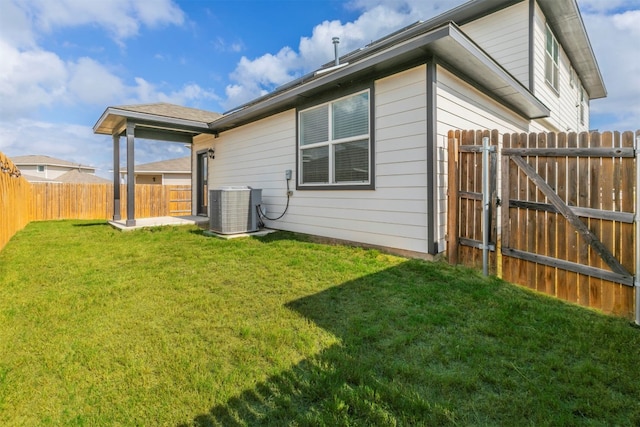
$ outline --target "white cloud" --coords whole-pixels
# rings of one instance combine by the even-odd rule
[[[577,0],[582,13],[608,14],[615,13],[626,10],[631,10],[640,8],[640,0]]]
[[[184,13],[169,0],[121,0],[99,1],[71,0],[50,1],[46,0],[0,0],[3,10],[1,23],[6,24],[0,35],[0,97],[3,101],[0,105],[1,120],[14,120],[21,117],[34,117],[43,108],[80,105],[97,106],[111,105],[115,103],[164,102],[186,103],[217,99],[213,92],[194,84],[185,84],[180,90],[164,91],[141,77],[128,84],[118,75],[119,68],[103,64],[89,57],[64,60],[56,53],[42,49],[33,41],[38,31],[51,31],[61,27],[88,25],[102,26],[119,39],[136,34],[141,25],[153,26],[167,24],[180,24],[184,22]],[[19,31],[18,26],[24,26],[25,30]]]
[[[67,84],[69,92],[75,102],[93,105],[107,105],[111,103],[126,94],[127,89],[121,79],[114,74],[101,64],[90,58],[82,57],[77,62],[68,64],[70,78]]]
[[[31,28],[31,24],[25,10],[20,7],[20,5],[15,3],[14,0],[0,0],[0,24],[2,38],[14,45],[19,46],[35,46],[35,35]]]
[[[92,166],[94,156],[100,152],[109,153],[112,147],[101,144],[93,135],[91,127],[65,123],[51,123],[26,119],[20,119],[10,123],[0,123],[0,150],[9,156],[20,154],[43,154]]]
[[[14,156],[31,154],[46,155],[97,168],[96,174],[103,177],[110,178],[110,172],[113,168],[113,144],[111,136],[94,135],[92,127],[68,123],[52,123],[26,119],[21,119],[11,123],[0,123],[0,151],[10,157]],[[141,140],[136,140],[135,149],[135,160],[137,164],[187,156],[190,152],[183,144],[179,144]],[[126,162],[126,154],[124,139],[121,143],[121,163]]]
[[[632,130],[640,128],[640,74],[640,43],[640,10],[630,10],[611,15],[607,15],[592,7],[593,13],[583,12],[583,16],[591,42],[607,88],[608,96],[601,100],[594,100],[591,105],[592,125],[600,127],[599,121],[607,121],[609,130]]]
[[[271,91],[276,87],[334,60],[334,48],[332,37],[340,37],[339,56],[360,48],[389,33],[418,20],[425,20],[439,13],[461,4],[464,0],[450,0],[431,2],[425,2],[421,0],[404,1],[366,0],[359,0],[348,3],[347,7],[364,11],[354,22],[325,21],[313,28],[311,36],[301,37],[297,52],[288,47],[283,48],[276,55],[268,54],[252,59],[242,58],[229,78],[234,82],[226,87],[227,100],[223,103],[226,108],[232,108]]]
[[[245,49],[244,43],[241,41],[229,42],[222,37],[216,37],[211,43],[214,49],[219,52],[232,52],[236,53],[240,52]]]
[[[164,92],[157,86],[140,77],[135,77],[135,86],[128,87],[125,92],[129,97],[122,102],[129,104],[143,103],[164,102],[182,105],[189,104],[196,104],[200,102],[205,102],[213,100],[218,100],[219,98],[214,91],[205,89],[198,85],[193,83],[185,84],[178,90]]]
[[[120,0],[98,1],[76,0],[20,0],[19,4],[25,15],[32,18],[32,24],[36,29],[46,33],[59,28],[92,25],[101,27],[120,43],[124,39],[138,34],[141,25],[152,27],[163,25],[182,25],[185,20],[184,12],[170,0]]]
[[[0,62],[0,97],[3,101],[0,105],[0,114],[4,119],[8,119],[22,116],[42,106],[50,106],[66,97],[66,87],[65,83],[68,76],[66,65],[56,54],[38,49],[23,51],[17,49],[0,39],[0,56],[4,58]]]

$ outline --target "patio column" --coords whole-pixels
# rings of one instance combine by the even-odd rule
[[[136,225],[135,214],[135,186],[134,163],[134,139],[135,124],[127,121],[126,129],[127,151],[127,216],[126,225],[127,227]]]
[[[121,199],[120,184],[120,135],[113,134],[113,165],[114,163],[113,174],[113,219],[115,221],[121,219],[120,209],[121,205],[120,200]]]

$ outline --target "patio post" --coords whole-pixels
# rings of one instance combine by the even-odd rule
[[[136,225],[135,214],[135,186],[134,163],[134,140],[135,124],[127,121],[126,129],[127,151],[127,216],[126,225],[127,227]]]
[[[120,186],[120,177],[119,179],[120,171],[120,135],[113,134],[113,162],[114,166],[113,171],[113,220],[116,221],[121,219],[120,209],[121,205],[120,201],[121,197]]]

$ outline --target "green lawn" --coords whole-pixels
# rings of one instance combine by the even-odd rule
[[[389,256],[376,251],[316,244],[291,233],[275,233],[266,237],[225,240],[207,237],[196,227],[171,227],[122,233],[99,221],[32,222],[0,252],[0,425],[123,425],[178,426],[305,425],[408,425],[537,425],[640,426],[640,330],[627,320],[607,316],[542,296],[467,269]]]

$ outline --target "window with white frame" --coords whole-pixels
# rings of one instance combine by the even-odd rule
[[[371,175],[370,155],[371,151],[370,122],[370,91],[367,90],[309,108],[299,112],[298,154],[299,160],[299,184],[300,188],[309,187],[328,186],[336,188],[343,186],[369,186],[372,180]]]
[[[546,28],[546,49],[545,72],[546,81],[557,91],[559,90],[559,48],[557,40],[548,25]]]
[[[37,165],[37,172],[44,172],[45,170],[45,166],[43,165]]]

